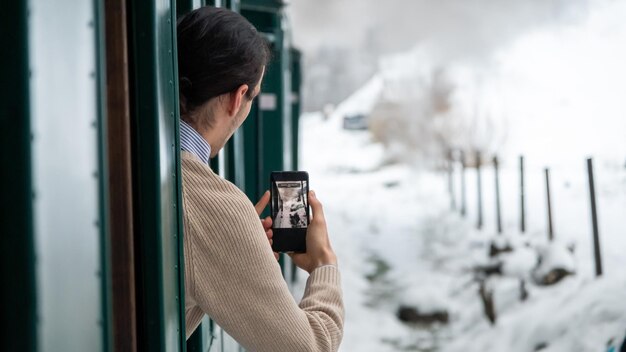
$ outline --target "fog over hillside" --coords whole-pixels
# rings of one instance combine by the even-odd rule
[[[318,110],[328,103],[336,104],[344,99],[376,72],[381,55],[409,50],[417,46],[425,48],[432,58],[442,64],[452,61],[467,61],[477,65],[488,64],[494,52],[511,44],[523,34],[549,26],[562,26],[575,25],[587,17],[590,8],[604,0],[386,0],[301,0],[289,2],[288,11],[294,30],[294,42],[305,53],[305,110]]]

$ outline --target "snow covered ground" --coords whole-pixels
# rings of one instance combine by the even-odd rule
[[[302,170],[309,171],[311,186],[325,205],[331,239],[339,258],[346,306],[346,324],[341,351],[606,351],[623,340],[626,333],[626,226],[626,171],[619,160],[597,160],[596,171],[604,277],[594,278],[593,252],[584,160],[578,165],[560,165],[552,170],[555,244],[548,245],[546,232],[545,201],[542,167],[530,160],[527,166],[527,197],[528,231],[523,236],[518,229],[518,181],[516,160],[505,160],[501,176],[501,183],[505,233],[499,239],[512,244],[516,251],[501,256],[504,275],[487,278],[486,287],[493,295],[497,320],[494,326],[486,319],[473,267],[490,263],[487,248],[495,235],[493,171],[487,167],[483,172],[485,227],[476,231],[476,182],[474,169],[467,172],[467,218],[451,211],[446,174],[400,164],[384,165],[384,149],[372,142],[368,132],[342,131],[341,116],[370,98],[377,84],[376,78],[337,110],[326,122],[320,114],[304,115],[302,122]],[[552,286],[537,286],[530,278],[539,253],[551,253],[553,259],[570,267],[577,273]],[[397,310],[402,305],[417,307],[420,313],[448,311],[449,324],[410,326],[397,319]],[[528,297],[524,302],[519,299],[521,278],[526,278]],[[568,251],[566,247],[574,247],[573,255]]]
[[[304,115],[301,125],[301,169],[309,172],[311,185],[324,203],[332,242],[339,257],[347,313],[342,351],[583,351],[614,351],[626,334],[626,139],[624,133],[626,105],[623,95],[626,76],[622,59],[626,57],[626,27],[623,20],[626,2],[598,0],[585,21],[562,28],[553,27],[530,33],[498,53],[492,63],[481,68],[460,62],[448,70],[454,87],[453,111],[469,116],[478,107],[504,120],[506,143],[496,148],[483,148],[500,154],[503,234],[496,234],[494,173],[491,165],[484,166],[482,175],[484,226],[477,231],[477,181],[475,169],[466,170],[467,216],[451,211],[447,173],[406,164],[390,164],[386,150],[365,131],[346,131],[341,128],[343,116],[370,112],[378,96],[405,94],[391,91],[395,82],[422,80],[436,67],[421,48],[382,62],[380,72],[324,120],[321,114]],[[586,164],[585,157],[594,156],[603,275],[596,279]],[[399,307],[412,307],[423,315],[445,312],[448,323],[409,325],[398,320]],[[526,232],[520,233],[518,153],[526,155]],[[548,241],[544,167],[550,167],[554,241]],[[556,267],[573,273],[552,286],[538,285],[537,280]],[[481,297],[481,282],[484,296],[491,296],[496,318],[494,325],[488,320]],[[513,251],[492,258],[488,255],[491,243],[513,247]],[[460,202],[460,181],[458,164],[453,177],[457,207]],[[492,268],[498,264],[501,275],[483,276],[476,268]],[[478,80],[482,94],[475,93]],[[477,146],[490,141],[475,140]]]

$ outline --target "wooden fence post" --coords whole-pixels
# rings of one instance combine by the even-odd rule
[[[550,172],[549,168],[545,168],[546,191],[547,197],[547,202],[548,224],[548,237],[550,241],[553,241],[554,237],[553,225],[552,212],[551,196],[550,187]]]
[[[482,197],[482,193],[481,170],[481,155],[478,150],[476,153],[476,164],[477,182],[478,214],[477,229],[481,229],[483,225],[483,220]]]
[[[451,205],[450,203],[451,209],[452,211],[456,210],[456,198],[454,184],[454,156],[452,151],[451,150],[448,154],[448,173],[449,189],[450,197]]]
[[[502,230],[501,207],[500,195],[499,172],[499,161],[497,156],[494,156],[493,161],[494,168],[495,174],[495,186],[496,208],[496,225],[498,234],[502,234]]]
[[[466,182],[465,178],[466,164],[465,152],[464,151],[460,151],[461,167],[461,216],[465,216],[467,212],[466,199]]]
[[[521,233],[525,233],[526,229],[526,225],[525,202],[525,181],[524,177],[525,172],[524,157],[523,155],[519,157],[520,167],[520,227]]]
[[[596,277],[602,276],[602,264],[600,247],[598,222],[597,215],[597,211],[595,189],[594,179],[593,172],[593,162],[592,158],[587,158],[587,166],[589,186],[590,196],[592,223],[593,235],[594,253],[595,265]]]

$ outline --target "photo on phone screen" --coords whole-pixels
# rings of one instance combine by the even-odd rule
[[[308,173],[304,171],[279,171],[270,173],[271,212],[272,220],[273,236],[272,247],[275,252],[287,252],[302,253],[306,252],[306,236],[309,223],[309,211],[308,196],[309,180]]]
[[[283,229],[308,228],[308,185],[306,180],[274,180],[272,185],[273,189],[272,209],[273,227]]]

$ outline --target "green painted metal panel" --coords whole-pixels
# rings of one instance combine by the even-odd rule
[[[299,170],[299,123],[301,112],[301,100],[300,102],[302,77],[301,76],[301,52],[294,48],[290,48],[290,55],[291,77],[291,95],[289,99],[291,104],[292,132],[292,166],[294,170]],[[297,269],[294,263],[292,261],[290,266],[291,272],[290,279],[293,284],[297,279]]]
[[[33,227],[31,149],[31,121],[29,104],[28,45],[27,10],[25,1],[2,1],[0,5],[0,24],[2,33],[12,33],[0,36],[0,48],[12,48],[0,55],[0,163],[9,169],[0,173],[0,193],[2,200],[0,207],[0,250],[0,280],[11,285],[3,285],[0,295],[0,325],[1,329],[0,350],[11,352],[26,352],[35,351],[37,343],[36,325],[36,298]]]
[[[301,70],[301,52],[295,48],[291,48],[290,52],[291,68],[291,94],[290,101],[291,105],[292,129],[292,153],[292,165],[294,170],[299,170],[299,165],[298,159],[299,155],[299,124],[301,112],[301,85],[302,81]]]
[[[241,9],[265,12],[271,12],[276,13],[287,3],[283,0],[243,0],[241,3]]]
[[[224,0],[225,7],[226,7],[234,11],[239,12],[241,7],[240,0]]]
[[[283,72],[284,66],[282,52],[282,37],[280,29],[280,19],[279,14],[246,10],[246,2],[242,2],[242,14],[262,32],[271,34],[275,40],[271,45],[274,60],[267,67],[257,104],[245,123],[256,128],[257,132],[257,158],[259,162],[256,175],[248,176],[258,178],[255,183],[257,184],[256,191],[248,194],[251,199],[258,199],[265,189],[269,189],[269,172],[284,170],[284,162],[283,158],[284,148],[283,103],[284,98],[283,89]],[[254,138],[245,132],[246,143],[254,142]],[[254,168],[250,168],[250,171],[246,170],[247,173],[253,172]],[[250,160],[247,154],[245,159]],[[255,128],[247,128],[252,131]],[[253,151],[253,147],[247,149]]]
[[[271,35],[272,39],[280,29],[280,24],[278,21],[278,13],[274,11],[259,11],[250,6],[246,0],[241,3],[241,14],[253,24],[258,31],[267,35]]]
[[[244,169],[244,178],[245,186],[244,191],[250,200],[258,199],[261,192],[262,183],[261,182],[261,166],[264,154],[263,145],[259,143],[259,139],[260,129],[259,124],[261,111],[259,109],[258,102],[254,102],[249,115],[240,130],[243,139]]]
[[[291,45],[290,41],[291,35],[291,30],[287,20],[282,12],[279,20],[282,37],[281,43],[281,81],[281,98],[280,102],[282,111],[282,123],[283,153],[282,157],[284,170],[295,170],[293,163],[294,143],[292,136],[292,110],[291,99],[292,91],[291,84],[292,80],[291,67]]]
[[[171,25],[172,49],[171,51],[173,59],[172,72],[173,70],[174,102],[175,117],[174,122],[175,131],[174,138],[174,151],[176,176],[177,202],[178,206],[175,206],[176,215],[178,223],[178,235],[177,239],[178,251],[174,269],[178,269],[178,308],[180,340],[181,351],[185,352],[186,348],[185,299],[184,255],[184,228],[183,215],[182,182],[180,135],[179,87],[178,86],[178,65],[176,20],[177,16],[176,12],[172,12],[171,17]],[[194,5],[200,0],[194,0]],[[170,0],[174,2],[177,0]]]
[[[197,7],[195,6],[194,5],[194,1],[192,0],[177,0],[176,5],[176,14],[177,18],[189,12],[195,8]]]
[[[190,337],[187,341],[187,352],[204,352],[214,350],[216,350],[216,344],[214,344],[215,337],[213,336],[214,324],[208,316],[205,316],[200,324],[196,330]]]
[[[34,220],[37,284],[37,344],[40,351],[108,351],[110,338],[110,319],[108,267],[106,182],[104,112],[104,81],[101,1],[62,0],[33,2],[30,7],[29,28],[29,63],[32,74],[30,84],[33,158]]]
[[[226,146],[226,150],[225,154],[226,158],[225,167],[225,177],[232,182],[243,191],[246,187],[245,182],[245,167],[243,130],[240,129],[235,132],[233,136]]]
[[[292,170],[293,147],[292,136],[291,105],[289,97],[291,93],[291,66],[289,46],[289,32],[288,24],[281,9],[282,2],[266,1],[243,1],[241,5],[241,13],[261,32],[265,35],[271,46],[273,59],[266,69],[265,75],[258,100],[244,125],[246,171],[246,194],[253,200],[258,199],[263,192],[269,188],[269,174],[273,171]],[[292,276],[292,266],[287,256],[281,255],[279,262],[284,275],[288,277]],[[248,185],[253,186],[249,190]]]
[[[103,351],[109,351],[113,345],[112,309],[112,285],[110,255],[109,197],[108,182],[105,175],[109,175],[107,148],[106,142],[108,138],[107,133],[107,101],[106,94],[107,90],[106,73],[106,51],[104,7],[104,0],[94,0],[94,19],[93,24],[96,43],[96,69],[98,129],[98,150],[99,176],[100,219],[99,223],[100,235],[100,266],[101,288],[101,322],[103,333]]]
[[[163,0],[148,2],[136,0],[130,2],[129,13],[131,20],[129,24],[131,71],[131,87],[134,98],[131,110],[133,118],[133,167],[136,172],[134,181],[136,185],[135,203],[138,207],[135,224],[135,230],[137,238],[138,285],[139,325],[139,349],[153,351],[184,351],[186,347],[184,325],[184,271],[182,257],[181,207],[178,126],[179,117],[175,41],[175,14],[173,1]]]

